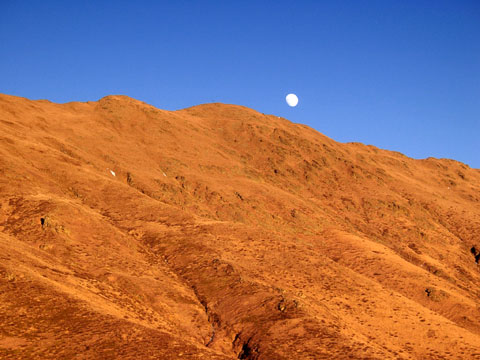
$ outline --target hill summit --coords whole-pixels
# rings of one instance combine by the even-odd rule
[[[214,103],[168,112],[124,96],[108,96],[96,102],[58,104],[0,94],[0,358],[171,359],[480,359],[480,303],[478,253],[480,246],[480,171],[453,160],[437,159],[414,160],[398,153],[356,143],[341,144],[306,126],[240,106]]]

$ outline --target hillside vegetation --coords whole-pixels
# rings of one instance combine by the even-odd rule
[[[480,171],[453,160],[437,159],[414,160],[398,153],[356,143],[341,144],[306,126],[240,106],[220,104],[205,104],[177,111],[165,111],[124,96],[108,96],[96,102],[58,104],[0,94],[0,358],[5,359],[321,359],[480,359],[480,273],[470,247],[480,248]]]

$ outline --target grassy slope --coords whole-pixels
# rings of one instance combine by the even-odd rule
[[[225,359],[229,358],[268,359],[370,358],[431,359],[480,357],[478,269],[469,250],[472,245],[480,245],[480,171],[451,160],[413,160],[400,154],[358,144],[340,144],[303,125],[234,105],[206,104],[174,112],[163,111],[125,96],[109,96],[96,102],[59,104],[0,95],[0,358],[59,358],[81,354],[85,358],[149,358]]]

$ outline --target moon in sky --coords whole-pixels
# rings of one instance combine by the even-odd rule
[[[298,102],[298,98],[295,94],[291,93],[286,96],[286,100],[287,104],[291,107],[293,107],[297,106]]]

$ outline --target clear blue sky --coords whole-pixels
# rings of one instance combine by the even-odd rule
[[[0,92],[35,99],[45,98],[57,102],[96,100],[108,94],[125,94],[164,109],[172,110],[208,102],[220,102],[244,105],[265,113],[275,114],[310,126],[340,142],[357,141],[400,152],[417,159],[430,156],[453,158],[480,169],[480,0],[427,1],[417,0],[340,1],[247,1],[28,1],[0,0]],[[301,100],[296,108],[288,108],[284,99],[288,92],[295,92]]]

